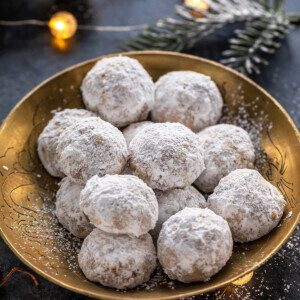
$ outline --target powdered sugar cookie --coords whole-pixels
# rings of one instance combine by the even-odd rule
[[[118,127],[122,127],[134,122],[145,120],[149,112],[153,108],[154,102],[154,85],[152,79],[139,62],[135,59],[123,56],[117,56],[99,60],[96,64],[87,74],[83,81],[81,88],[84,102],[88,109],[96,112],[102,119],[107,121]]]
[[[59,167],[56,155],[56,149],[60,135],[67,127],[73,124],[76,120],[89,117],[94,117],[97,115],[87,110],[81,109],[66,109],[56,113],[46,126],[43,131],[40,135],[38,139],[38,144],[37,148],[39,157],[45,168],[50,175],[57,177],[64,177],[64,175],[59,168]]]
[[[151,114],[152,120],[156,122],[178,122],[183,124],[195,132],[198,132],[205,127],[216,124],[221,115],[223,105],[223,101],[220,93],[215,83],[209,77],[199,73],[190,71],[174,71],[166,74],[159,78],[155,85],[155,104]]]
[[[106,233],[97,228],[92,231],[92,232],[84,241],[78,257],[79,265],[85,275],[89,280],[94,281],[106,286],[118,289],[122,289],[133,288],[149,280],[151,274],[155,268],[156,264],[156,252],[150,235],[146,234],[139,237],[130,237],[126,235],[115,235]]]
[[[71,180],[70,178],[66,177],[62,179],[60,187],[57,193],[56,200],[56,209],[55,213],[60,223],[75,236],[82,238],[86,237],[93,229],[94,227],[89,221],[85,215],[82,211],[79,205],[80,193],[84,186]]]
[[[236,169],[249,168],[253,168],[255,156],[253,144],[247,132],[243,129],[234,125],[224,124],[219,124],[207,128],[197,134],[204,151],[205,169],[194,183],[201,191],[208,193],[213,192],[214,188],[218,185],[220,179],[227,175],[232,171]]]
[[[122,172],[127,161],[128,151],[124,137],[118,129],[109,123],[104,121],[97,117],[80,120],[69,126],[61,135],[57,147],[57,155],[60,168],[65,174],[73,179],[84,182],[96,174],[100,176],[107,174],[118,174]]]
[[[264,179],[256,170],[240,169],[232,172],[221,180],[219,184],[215,189],[213,194],[208,197],[208,207],[227,221],[231,229],[234,241],[241,242],[246,242],[255,240],[267,234],[277,225],[281,218],[285,207],[285,201],[278,189]]]
[[[201,173],[204,169],[204,160],[201,147],[197,137],[192,131],[183,125],[178,123],[158,123],[144,129],[134,137],[130,144],[129,149],[130,157],[129,162],[132,173],[142,179],[152,188],[162,190],[167,190],[175,188],[182,188],[190,185]]]
[[[107,175],[101,178],[96,175],[87,181],[85,188],[82,190],[80,198],[80,205],[83,210],[93,225],[106,232],[120,234],[127,234],[133,236],[139,236],[154,228],[156,222],[158,217],[158,204],[154,192],[141,180],[135,176],[129,175]]]
[[[157,239],[163,223],[170,217],[186,207],[191,207],[206,208],[206,201],[202,194],[197,191],[194,187],[190,186],[182,189],[175,189],[167,191],[163,191],[155,190],[155,194],[158,202],[159,212],[158,216],[158,220],[154,229],[150,232],[154,239]]]
[[[231,233],[227,222],[209,209],[193,208],[185,208],[169,218],[164,224],[160,233],[157,246],[158,256],[159,260],[163,267],[166,274],[172,279],[176,279],[186,283],[198,281],[207,281],[215,274],[222,269],[231,256],[233,244]]]

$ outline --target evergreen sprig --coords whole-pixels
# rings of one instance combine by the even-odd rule
[[[205,11],[188,5],[179,5],[175,7],[177,15],[181,18],[170,17],[160,20],[136,37],[126,42],[121,50],[141,50],[150,49],[176,51],[180,52],[191,48],[204,37],[209,35],[230,23],[245,22],[245,28],[241,30],[235,30],[235,37],[229,40],[230,48],[222,53],[225,57],[221,62],[248,74],[260,72],[260,66],[269,63],[265,57],[265,53],[269,54],[274,53],[280,45],[280,41],[294,25],[300,23],[300,14],[296,13],[287,13],[284,7],[284,0],[215,0],[207,2],[209,6],[209,10]]]

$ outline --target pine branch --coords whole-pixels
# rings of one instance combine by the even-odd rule
[[[251,20],[263,16],[271,18],[273,16],[258,2],[247,0],[215,0],[208,3],[211,8],[207,11],[190,6],[185,5],[181,6],[179,5],[175,6],[177,15],[181,17],[181,20],[171,17],[160,20],[153,26],[148,27],[146,32],[141,33],[135,38],[128,41],[122,49],[127,50],[133,49],[136,50],[151,49],[160,50],[181,51],[192,48],[198,42],[206,36],[212,33],[217,29],[234,22]],[[201,14],[204,18],[194,16]]]
[[[267,60],[261,56],[265,54],[273,54],[280,45],[279,40],[285,37],[286,33],[293,27],[285,16],[278,14],[271,20],[265,19],[257,20],[247,23],[244,30],[235,30],[236,37],[229,40],[230,44],[230,49],[223,52],[222,54],[229,57],[229,58],[221,60],[221,63],[226,64],[231,67],[235,68],[244,73],[250,74],[255,73],[259,74],[260,72],[259,66],[268,64]]]
[[[180,18],[171,17],[160,20],[152,26],[149,26],[146,31],[140,34],[135,38],[128,41],[121,49],[125,51],[134,49],[135,50],[153,49],[158,50],[181,51],[189,49],[202,39],[228,24],[242,21],[246,23],[244,30],[235,31],[236,37],[230,40],[230,49],[223,53],[229,57],[222,62],[247,73],[259,72],[259,65],[268,63],[265,59],[261,57],[261,53],[273,53],[279,46],[279,39],[284,37],[288,31],[292,26],[300,23],[300,13],[287,14],[284,7],[284,0],[216,0],[207,2],[210,7],[208,11],[185,5],[181,6],[176,6],[176,13]],[[203,16],[199,18],[199,13]]]

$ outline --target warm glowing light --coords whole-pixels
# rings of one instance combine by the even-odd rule
[[[55,13],[51,18],[48,24],[51,33],[55,38],[60,39],[67,39],[73,37],[77,30],[77,21],[76,19],[71,13],[63,11],[59,12]]]
[[[243,285],[250,281],[251,280],[253,276],[253,272],[251,272],[246,275],[240,278],[233,282],[234,285]]]
[[[203,10],[207,10],[209,9],[209,5],[202,0],[185,0],[185,4],[188,5],[196,7]],[[209,0],[205,2],[211,1]]]
[[[63,52],[64,53],[71,51],[74,47],[76,42],[74,39],[58,39],[53,37],[51,40],[51,44],[53,48],[61,53]]]

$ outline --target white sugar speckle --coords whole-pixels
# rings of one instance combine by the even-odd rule
[[[2,168],[6,171],[8,171],[8,167],[6,166],[2,166]]]

